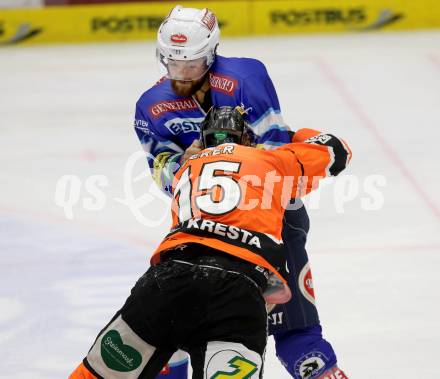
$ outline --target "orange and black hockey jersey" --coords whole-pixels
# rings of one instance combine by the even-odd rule
[[[182,244],[194,243],[208,246],[264,267],[274,273],[286,284],[285,278],[279,273],[280,268],[285,267],[285,255],[281,236],[283,215],[286,207],[292,198],[304,196],[317,187],[319,180],[325,177],[338,175],[347,165],[351,158],[351,153],[345,142],[330,134],[323,134],[310,129],[301,129],[295,133],[292,142],[274,150],[269,151],[233,144],[226,144],[204,150],[190,158],[176,174],[173,185],[172,228],[155,252],[151,260],[152,265],[160,262],[161,253]]]

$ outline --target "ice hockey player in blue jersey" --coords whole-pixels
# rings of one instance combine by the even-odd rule
[[[163,77],[140,97],[136,105],[135,128],[138,137],[147,155],[148,164],[154,179],[161,189],[170,194],[174,174],[188,157],[200,150],[200,125],[211,106],[243,106],[246,110],[246,120],[252,129],[254,141],[261,148],[272,149],[291,141],[293,134],[283,121],[276,91],[264,65],[256,59],[244,58],[227,58],[217,54],[220,32],[216,16],[206,8],[201,10],[176,6],[159,27],[157,39],[157,59],[159,67],[163,72]],[[288,251],[288,270],[291,275],[289,282],[293,296],[289,303],[277,306],[268,315],[269,333],[274,336],[277,356],[293,378],[304,379],[347,378],[337,366],[336,356],[331,346],[323,337],[314,297],[314,292],[305,244],[309,227],[309,219],[304,206],[298,202],[286,210],[283,231],[283,239]],[[163,379],[186,379],[188,362],[179,354],[173,358],[159,377]]]

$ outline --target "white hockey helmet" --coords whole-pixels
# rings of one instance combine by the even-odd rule
[[[216,50],[220,37],[220,31],[216,16],[209,9],[205,8],[201,10],[193,8],[187,8],[177,5],[171,11],[159,28],[157,36],[157,47],[156,54],[160,71],[166,76],[171,79],[189,81],[199,79],[208,71],[215,59]]]

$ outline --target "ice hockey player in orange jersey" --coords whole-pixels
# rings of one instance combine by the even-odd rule
[[[126,302],[98,336],[83,362],[71,375],[69,379],[119,379],[154,378],[175,351],[180,349],[189,353],[193,370],[193,379],[213,379],[238,374],[249,379],[261,378],[267,335],[267,320],[266,303],[283,303],[289,301],[291,296],[285,273],[286,259],[281,236],[282,222],[284,211],[291,198],[303,196],[316,188],[321,179],[341,173],[351,159],[351,152],[344,141],[334,136],[307,129],[297,130],[291,142],[275,150],[265,151],[252,147],[252,136],[242,118],[244,110],[240,108],[223,107],[210,110],[201,128],[202,143],[205,149],[189,158],[176,175],[173,183],[172,228],[151,257],[151,266],[136,284]]]

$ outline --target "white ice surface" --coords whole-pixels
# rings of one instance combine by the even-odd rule
[[[264,61],[278,91],[285,119],[293,128],[310,127],[336,133],[350,142],[354,156],[352,165],[338,181],[323,188],[318,206],[310,206],[311,229],[308,245],[322,324],[326,338],[334,345],[341,366],[353,379],[387,379],[440,378],[438,356],[440,293],[440,165],[439,161],[440,121],[440,32],[244,39],[224,40],[220,53],[229,56],[253,56]],[[122,303],[136,279],[146,268],[149,255],[169,226],[167,200],[157,195],[142,198],[138,217],[120,199],[127,199],[131,188],[136,199],[154,187],[142,162],[137,160],[132,171],[126,171],[126,161],[140,148],[132,126],[134,105],[139,95],[157,80],[153,43],[127,43],[104,45],[0,48],[0,277],[0,379],[65,379],[87,351],[97,333]],[[71,221],[54,201],[56,183],[62,175],[77,175],[82,185],[79,201],[74,207]],[[103,175],[109,180],[103,190],[105,204],[97,204],[98,211],[83,208],[88,196],[83,183],[92,175]],[[383,206],[374,211],[364,210],[361,202],[372,198],[365,181],[372,175],[383,175],[387,186],[378,188],[383,196]],[[266,379],[290,378],[276,358],[270,342],[267,355]],[[358,194],[350,201],[340,203],[350,193],[346,183],[359,184]],[[148,227],[139,222],[141,216],[155,226]]]

